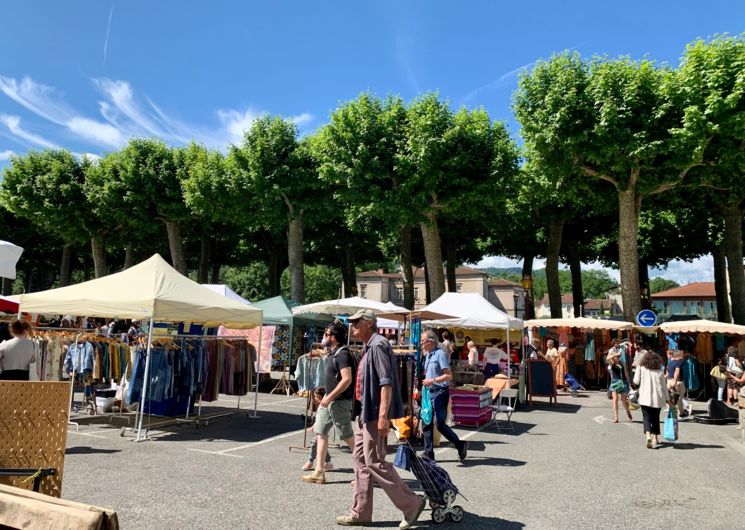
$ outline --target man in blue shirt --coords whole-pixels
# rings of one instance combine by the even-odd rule
[[[424,363],[425,371],[425,378],[422,384],[429,389],[433,412],[433,421],[423,427],[424,441],[424,456],[434,460],[433,437],[433,430],[435,423],[439,432],[454,445],[458,452],[459,459],[462,463],[467,457],[467,443],[460,440],[457,435],[446,423],[449,398],[449,382],[452,378],[447,356],[438,346],[437,335],[432,331],[425,331],[421,337],[421,346],[426,355]]]

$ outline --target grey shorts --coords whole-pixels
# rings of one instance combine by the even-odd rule
[[[338,399],[330,403],[329,407],[319,407],[316,413],[316,418],[314,427],[314,431],[319,434],[328,436],[333,426],[336,426],[339,437],[343,440],[350,438],[354,436],[351,419],[352,411],[352,400],[340,400]]]

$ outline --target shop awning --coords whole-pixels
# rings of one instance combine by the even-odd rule
[[[745,336],[745,326],[706,320],[693,320],[691,321],[684,321],[668,322],[664,323],[659,326],[662,331],[666,333],[697,333],[701,332],[716,333]]]
[[[20,309],[25,312],[41,314],[65,314],[109,318],[154,319],[158,321],[183,322],[197,322],[212,326],[223,325],[233,328],[250,328],[262,323],[262,310],[251,305],[233,300],[202,286],[179,273],[156,253],[148,260],[121,272],[75,285],[34,293],[20,295]]]
[[[524,322],[524,327],[528,328],[537,327],[566,327],[591,330],[595,329],[618,330],[632,330],[633,324],[628,322],[609,320],[596,319],[583,317],[577,318],[547,319],[532,319]]]

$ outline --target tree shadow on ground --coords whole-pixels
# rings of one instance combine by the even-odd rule
[[[118,449],[108,449],[94,448],[87,446],[68,447],[65,452],[66,455],[87,454],[109,454],[119,452],[122,450]]]
[[[724,445],[712,444],[683,443],[663,442],[658,448],[661,449],[669,448],[681,450],[704,449],[723,449]]]
[[[574,404],[562,402],[559,402],[555,404],[550,404],[547,402],[533,400],[532,406],[526,403],[520,406],[522,407],[514,414],[523,413],[529,413],[535,411],[545,411],[574,414],[578,413],[582,406]]]
[[[448,529],[495,529],[516,530],[523,529],[525,524],[515,521],[511,521],[495,517],[486,517],[466,512],[464,518],[461,522],[457,523],[447,520],[441,524],[437,524],[436,528],[445,530]],[[413,528],[423,528],[432,524],[431,515],[431,510],[425,510],[415,525],[412,525]],[[386,528],[397,527],[400,521],[376,521],[365,526],[376,528]]]

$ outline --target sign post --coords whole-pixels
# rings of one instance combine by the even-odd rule
[[[657,321],[657,316],[653,311],[648,309],[644,309],[639,312],[636,317],[636,321],[639,326],[646,327],[651,327],[655,325]]]

